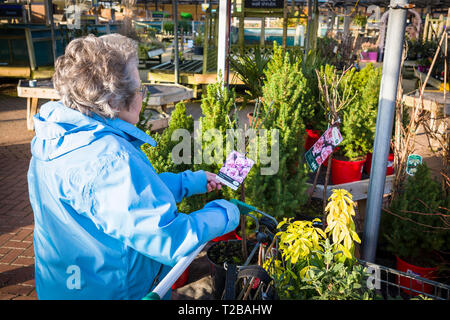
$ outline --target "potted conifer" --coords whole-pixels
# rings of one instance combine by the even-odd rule
[[[367,158],[367,154],[372,151],[376,125],[379,90],[381,78],[381,68],[374,68],[372,64],[368,64],[365,68],[358,72],[349,73],[348,85],[355,94],[355,98],[351,102],[343,111],[343,119],[340,127],[343,139],[335,157],[332,159],[331,178],[333,184],[340,184],[360,180]]]
[[[438,269],[446,264],[445,257],[450,241],[450,230],[448,218],[448,209],[450,202],[447,190],[443,190],[439,183],[431,177],[430,170],[426,164],[418,165],[415,175],[406,180],[399,193],[388,208],[384,209],[385,213],[382,219],[382,234],[387,243],[387,250],[395,256],[398,270],[408,273],[412,273],[428,279],[436,279]],[[408,278],[400,277],[400,284],[409,288],[411,283]],[[413,280],[412,289],[422,291],[422,283]],[[430,293],[431,288],[425,284],[424,291]],[[416,295],[408,290],[403,290],[409,294]]]

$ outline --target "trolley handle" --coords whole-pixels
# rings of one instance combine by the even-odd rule
[[[205,247],[206,243],[201,245],[194,251],[190,254],[180,259],[176,264],[161,281],[150,293],[145,296],[142,300],[161,300],[161,298],[165,296],[168,291],[186,269],[192,262],[201,251]]]

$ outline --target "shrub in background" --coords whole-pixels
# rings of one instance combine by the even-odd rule
[[[274,43],[274,53],[267,66],[266,72],[266,79],[263,89],[263,100],[260,117],[261,121],[261,127],[268,130],[277,129],[279,134],[279,168],[275,175],[260,175],[261,168],[267,166],[261,163],[261,159],[257,159],[254,167],[247,178],[249,186],[246,190],[246,195],[250,203],[275,216],[294,216],[296,209],[307,200],[306,189],[307,169],[303,159],[304,149],[304,137],[305,127],[303,119],[312,116],[313,111],[307,103],[307,97],[309,90],[299,62],[291,62],[288,53],[284,53],[281,48]],[[258,138],[255,142],[257,149],[266,148],[270,151],[270,145],[274,142],[271,137],[267,137],[267,141]]]
[[[369,64],[358,72],[353,72],[350,85],[356,93],[356,97],[348,107],[343,111],[343,121],[341,127],[343,138],[341,145],[343,153],[349,160],[354,160],[364,156],[373,150],[373,145],[375,134],[381,76],[381,68],[374,68],[372,64]]]

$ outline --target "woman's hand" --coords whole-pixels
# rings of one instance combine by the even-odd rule
[[[216,174],[209,172],[205,171],[207,178],[207,193],[208,193],[217,189],[218,190],[220,190],[222,186],[222,185],[220,182],[216,181]]]

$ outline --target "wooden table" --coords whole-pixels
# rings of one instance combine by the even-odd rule
[[[60,99],[60,97],[56,90],[53,87],[51,80],[38,80],[35,87],[30,87],[29,81],[25,80],[19,80],[19,83],[17,87],[18,96],[21,97],[27,98],[27,129],[31,131],[34,130],[33,117],[37,112],[38,108],[38,99],[44,99],[56,100]]]
[[[450,114],[450,92],[447,91],[445,101],[443,91],[439,90],[424,90],[423,103],[424,110],[428,111],[433,115],[442,115],[446,116]],[[412,108],[420,104],[420,95],[418,89],[413,92],[408,94],[403,94],[402,100],[407,106]]]
[[[437,90],[425,90],[423,98],[423,110],[430,112],[430,121],[429,126],[432,132],[442,136],[442,141],[446,141],[448,144],[448,116],[450,113],[450,92],[446,92],[445,102],[443,91]],[[417,90],[411,93],[403,95],[402,100],[407,107],[411,108],[420,105],[419,91]],[[439,146],[438,142],[431,139],[433,145]]]
[[[155,116],[155,121],[152,126],[153,131],[166,127],[170,117],[166,112],[166,106],[170,104],[185,100],[193,99],[193,90],[180,85],[170,84],[157,84],[153,85],[146,85],[150,94],[148,101],[148,108],[153,109],[164,114],[164,118],[153,113],[152,117]],[[60,96],[54,88],[51,80],[38,80],[35,87],[30,87],[29,81],[24,80],[20,80],[17,88],[18,96],[21,97],[27,98],[27,127],[30,131],[34,130],[33,117],[38,111],[38,100],[41,99],[60,100]]]

